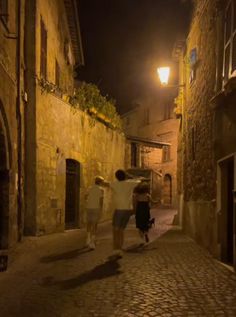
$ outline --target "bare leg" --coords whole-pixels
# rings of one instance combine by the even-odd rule
[[[121,250],[124,242],[124,230],[123,229],[119,229],[119,248],[117,248]]]
[[[92,227],[92,225],[89,221],[87,224],[87,239],[86,244],[88,247],[91,241]]]
[[[144,234],[145,240],[147,244],[149,241],[148,232],[147,230]]]
[[[117,227],[113,227],[113,249],[115,250],[119,249],[119,228]]]

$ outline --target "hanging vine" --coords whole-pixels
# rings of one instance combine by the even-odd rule
[[[70,101],[73,107],[78,108],[86,112],[91,116],[95,118],[111,128],[122,130],[122,124],[121,119],[116,110],[115,103],[114,99],[110,99],[106,96],[102,96],[100,91],[98,87],[94,84],[88,83],[83,82],[77,90],[76,88],[74,95]]]
[[[101,122],[112,129],[116,129],[122,131],[122,123],[121,119],[116,110],[115,104],[115,100],[107,98],[109,96],[102,96],[102,95],[99,89],[96,85],[90,83],[82,82],[79,88],[76,89],[73,96],[66,95],[67,97],[67,101],[70,103],[74,110],[79,109],[87,113],[91,116],[91,125],[94,126],[95,124],[95,119]],[[36,77],[37,81],[40,87],[42,93],[51,93],[60,92],[63,98],[62,90],[54,84],[42,78]]]

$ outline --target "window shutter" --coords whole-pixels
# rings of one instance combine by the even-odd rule
[[[226,20],[225,37],[225,42],[227,43],[229,41],[231,34],[232,18],[232,4],[231,1],[227,9],[226,14]]]
[[[236,29],[236,0],[234,0],[233,5],[234,6],[233,13],[233,31],[235,31]]]
[[[233,44],[232,53],[232,71],[233,73],[236,69],[236,34],[235,32],[233,39],[232,46]]]
[[[229,70],[230,54],[230,43],[225,50],[225,54],[224,69],[224,81],[226,82],[229,78]]]
[[[8,17],[8,0],[0,0],[0,16],[3,21],[3,22],[7,23]]]
[[[45,78],[46,80],[47,76],[47,32],[43,21],[41,18],[41,42],[40,67],[40,71],[41,77]]]
[[[57,59],[55,62],[55,85],[58,87],[60,87],[60,69]]]

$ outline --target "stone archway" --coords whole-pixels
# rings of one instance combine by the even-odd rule
[[[164,177],[163,189],[162,196],[163,204],[166,205],[171,205],[172,203],[172,179],[171,175],[167,174]]]
[[[8,249],[8,243],[9,221],[9,173],[11,162],[10,163],[9,141],[8,134],[9,136],[9,131],[8,127],[6,123],[6,117],[0,100],[0,249]]]

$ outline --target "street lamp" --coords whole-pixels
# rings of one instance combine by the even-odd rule
[[[166,66],[164,67],[158,67],[157,69],[157,73],[159,77],[161,84],[163,87],[172,88],[186,87],[185,86],[185,84],[174,85],[170,85],[168,84],[169,80],[170,72],[170,67]]]
[[[170,67],[160,67],[156,69],[158,70],[157,71],[161,84],[164,86],[168,85],[169,78],[170,72]]]

